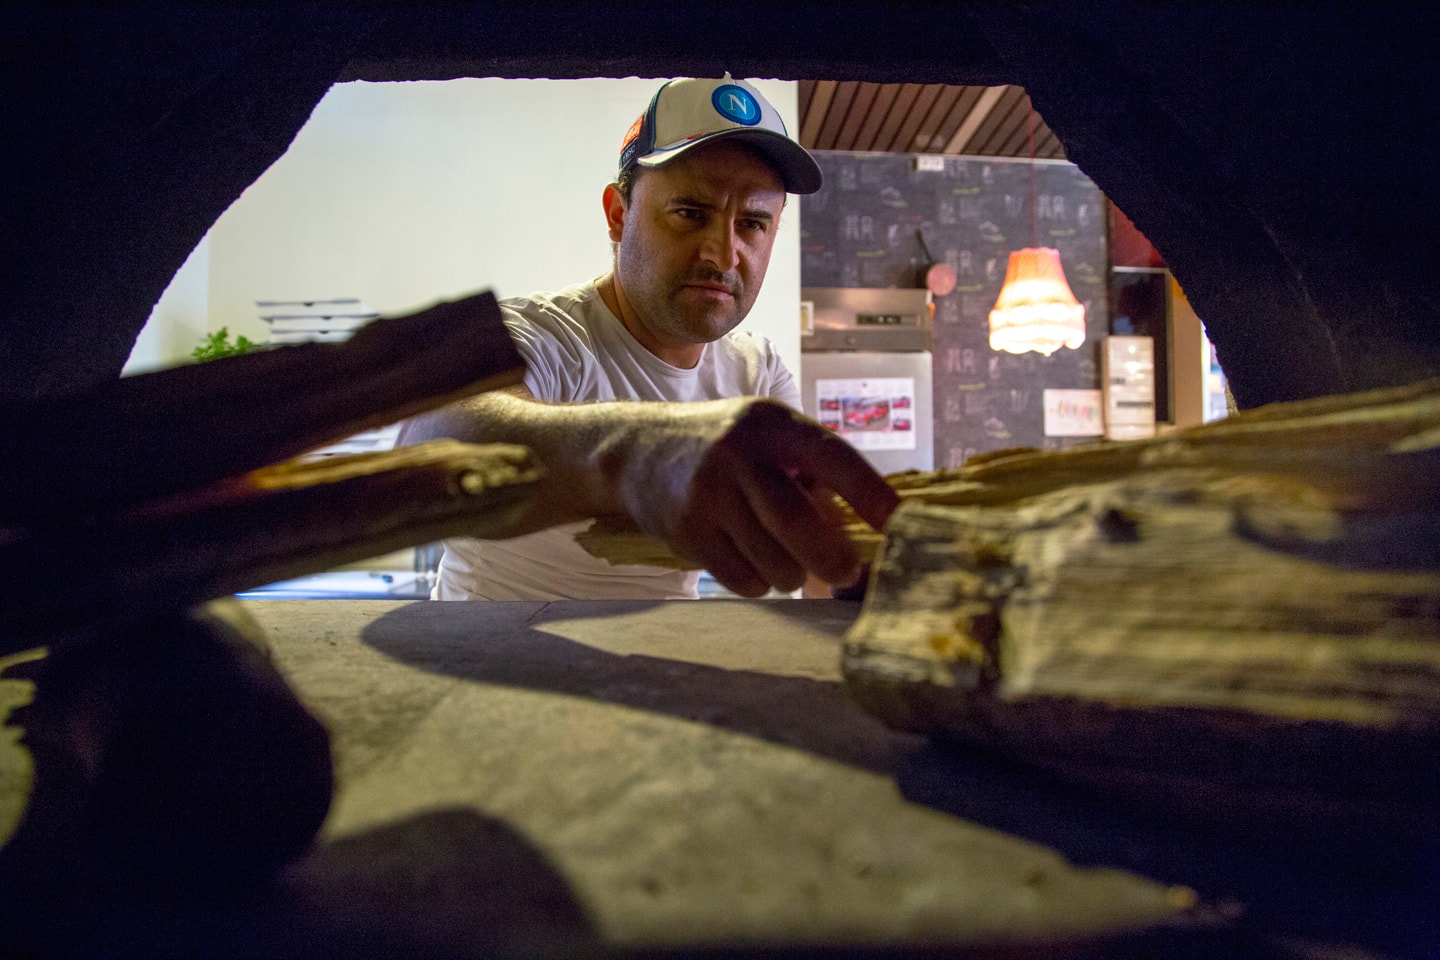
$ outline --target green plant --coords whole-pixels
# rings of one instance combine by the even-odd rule
[[[228,356],[243,354],[255,349],[261,345],[241,335],[237,336],[233,342],[230,339],[228,328],[223,327],[205,335],[200,344],[192,351],[191,356],[198,361],[206,361]]]

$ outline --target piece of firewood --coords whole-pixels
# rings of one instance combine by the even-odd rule
[[[71,397],[4,406],[7,428],[0,440],[0,526],[23,527],[69,520],[80,514],[119,510],[131,504],[195,488],[298,455],[357,432],[383,426],[466,395],[520,382],[525,367],[504,327],[495,297],[487,293],[454,302],[442,303],[410,316],[376,320],[340,344],[310,343],[274,348],[122,379]]]
[[[918,498],[930,503],[1006,503],[1078,483],[1096,482],[1135,473],[1178,466],[1203,466],[1222,473],[1272,470],[1319,479],[1349,454],[1337,451],[1406,452],[1440,444],[1440,380],[1428,380],[1403,387],[1269,405],[1206,424],[1168,433],[1147,440],[1085,443],[1060,451],[1013,450],[997,451],[974,457],[958,469],[897,474],[890,479],[902,498]]]
[[[975,457],[957,469],[895,473],[886,478],[903,501],[956,505],[994,505],[1014,503],[1070,486],[1183,467],[1205,470],[1216,476],[1254,474],[1289,476],[1305,480],[1358,510],[1374,499],[1368,491],[1381,489],[1370,481],[1377,471],[1387,474],[1386,495],[1401,494],[1416,502],[1434,502],[1440,494],[1432,466],[1423,459],[1396,455],[1440,449],[1440,380],[1429,380],[1402,387],[1270,405],[1148,440],[1088,443],[1057,451],[1002,450]],[[575,538],[588,553],[614,563],[643,563],[690,570],[697,566],[638,530],[626,517],[601,518]],[[882,541],[881,533],[857,517],[842,500],[836,499],[850,541],[863,561],[871,563]]]
[[[847,687],[858,702],[895,727],[980,746],[1077,778],[1117,786],[1144,786],[1191,801],[1323,812],[1390,812],[1440,796],[1440,510],[1398,496],[1420,472],[1440,484],[1435,458],[1419,453],[1397,489],[1379,477],[1367,510],[1338,510],[1329,492],[1292,477],[1174,469],[1073,486],[1009,504],[958,506],[905,502],[891,519],[859,618],[844,640],[843,667]]]
[[[526,448],[510,445],[475,445],[441,440],[388,452],[273,465],[199,490],[149,502],[112,516],[14,540],[0,547],[0,653],[85,637],[243,590],[453,535],[504,537],[530,504],[543,470]]]

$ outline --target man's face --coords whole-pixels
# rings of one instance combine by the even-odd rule
[[[750,311],[766,273],[785,198],[782,182],[766,163],[742,145],[721,142],[697,148],[659,168],[643,170],[635,181],[628,205],[606,192],[611,239],[618,243],[615,274],[632,316],[622,318],[631,326],[638,323],[643,331],[632,330],[649,347],[675,348],[714,341],[738,325]]]

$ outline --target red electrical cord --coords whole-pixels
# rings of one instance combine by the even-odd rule
[[[1028,149],[1030,164],[1031,205],[1032,215],[1032,248],[1038,246],[1038,215],[1036,203],[1036,183],[1034,145],[1034,111],[1033,104],[1027,93],[1027,127]]]

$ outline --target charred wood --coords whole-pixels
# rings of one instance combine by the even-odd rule
[[[62,398],[4,405],[9,428],[0,441],[0,526],[37,527],[192,489],[295,456],[354,433],[384,425],[466,395],[520,382],[525,367],[503,326],[494,296],[487,293],[454,302],[442,303],[412,315],[375,321],[341,344],[309,343],[271,349],[125,378]]]

